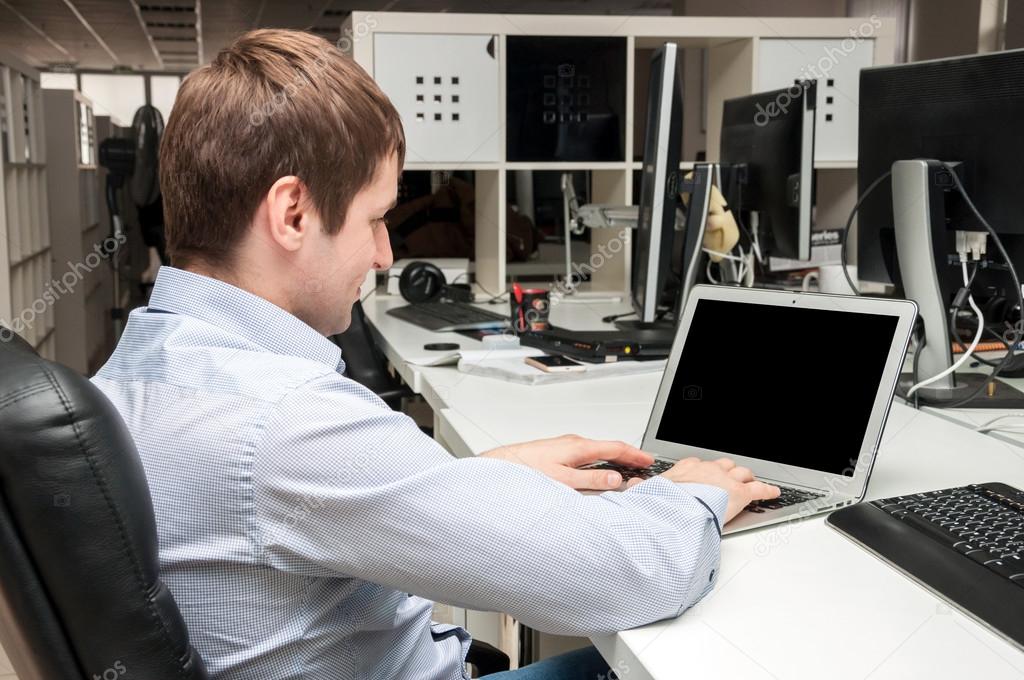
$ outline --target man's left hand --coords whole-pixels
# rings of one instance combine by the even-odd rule
[[[618,489],[622,483],[622,476],[616,471],[597,469],[578,469],[584,466],[600,461],[612,462],[623,466],[641,468],[650,466],[654,461],[654,457],[622,441],[601,441],[588,439],[577,435],[566,435],[558,437],[504,446],[481,454],[485,457],[496,458],[526,465],[543,473],[551,478],[575,489],[598,490]]]

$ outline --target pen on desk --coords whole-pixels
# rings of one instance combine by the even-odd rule
[[[518,325],[518,330],[523,331],[525,330],[525,319],[524,312],[522,307],[523,295],[522,289],[518,282],[514,282],[512,288],[514,297],[517,303]]]

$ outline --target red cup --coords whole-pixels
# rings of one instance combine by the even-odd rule
[[[518,333],[529,331],[545,330],[549,328],[550,300],[550,290],[535,288],[522,289],[517,284],[513,288],[510,298],[512,327]]]

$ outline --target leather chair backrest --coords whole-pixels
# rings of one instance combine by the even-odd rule
[[[385,355],[375,345],[361,301],[356,301],[351,312],[351,322],[349,328],[343,333],[333,336],[332,340],[341,348],[346,367],[345,375],[378,394],[393,390],[397,387],[396,382],[387,371]]]
[[[40,358],[26,342],[0,327],[0,642],[7,649],[20,680],[91,678],[106,680],[201,680],[208,677],[202,660],[191,646],[185,625],[173,597],[158,576],[158,542],[152,503],[141,462],[130,435],[115,408],[95,386],[72,370]]]

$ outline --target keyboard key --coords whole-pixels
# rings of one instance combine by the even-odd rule
[[[771,482],[779,487],[781,492],[780,497],[764,501],[757,501],[748,505],[746,509],[759,514],[769,510],[776,510],[825,496],[820,492],[815,492],[788,487]],[[634,468],[606,462],[588,466],[592,469],[605,469],[619,472],[625,480],[636,478],[646,479],[669,470],[676,463],[673,461],[659,460],[647,468]]]
[[[1004,560],[998,559],[987,562],[985,566],[1004,577],[1009,579],[1024,587],[1024,564],[1014,564],[1009,560]]]

